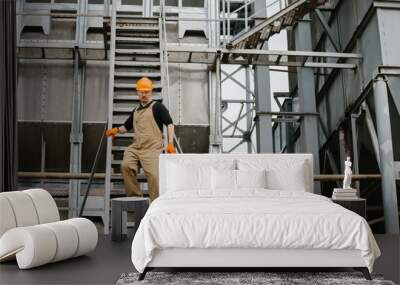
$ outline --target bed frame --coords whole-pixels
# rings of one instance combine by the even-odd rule
[[[198,249],[190,248],[171,248],[155,250],[153,257],[151,261],[140,275],[139,280],[143,279],[148,271],[157,268],[184,268],[188,269],[193,268],[228,268],[237,269],[237,271],[245,271],[250,269],[283,268],[353,268],[362,272],[366,279],[371,280],[371,277],[359,250],[304,249],[261,249],[239,248]],[[193,163],[199,160],[206,160],[212,163],[221,159],[226,160],[231,160],[243,158],[252,158],[272,160],[289,158],[298,161],[304,161],[308,171],[306,175],[308,183],[307,191],[313,193],[313,158],[311,154],[206,154],[183,154],[179,155],[160,155],[159,174],[160,194],[166,193],[167,189],[166,185],[173,182],[168,180],[167,170],[169,163],[174,162],[176,163],[182,160],[189,160]]]
[[[341,250],[319,249],[238,249],[234,248],[216,249],[170,248],[171,249],[155,250],[153,259],[139,276],[139,280],[143,280],[147,272],[157,268],[226,268],[239,269],[236,271],[244,271],[256,268],[262,269],[271,268],[352,268],[363,273],[364,277],[368,280],[372,279],[359,250]]]

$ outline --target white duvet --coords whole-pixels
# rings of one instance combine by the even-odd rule
[[[334,203],[322,196],[304,192],[283,191],[260,189],[243,189],[239,191],[225,192],[220,190],[217,192],[189,191],[166,193],[153,202],[142,221],[134,238],[132,246],[132,261],[136,269],[141,273],[151,260],[155,249],[176,248],[272,248],[277,249],[284,248],[297,249],[359,249],[367,267],[372,271],[374,260],[381,254],[367,222],[360,216]]]

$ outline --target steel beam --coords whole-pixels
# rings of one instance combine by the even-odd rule
[[[399,226],[398,203],[396,189],[396,182],[394,170],[394,161],[393,146],[391,128],[391,123],[389,109],[389,96],[385,79],[382,75],[378,75],[373,84],[376,121],[379,145],[380,161],[380,167],[382,175],[382,194],[384,210],[384,217],[386,233],[393,234],[399,234]]]
[[[313,157],[314,173],[320,173],[319,160],[319,150],[318,117],[312,116],[307,116],[303,118],[300,128],[301,132],[300,142],[301,144],[301,150],[306,153],[312,153]],[[300,112],[305,112],[316,113],[316,95],[313,70],[303,68],[298,68],[298,77],[297,75],[298,83],[298,92],[300,108]],[[295,39],[296,49],[301,50],[312,50],[312,44],[310,20],[309,16],[305,16],[303,20],[298,22],[298,24],[295,29]],[[314,183],[314,192],[320,194],[320,183]]]
[[[230,74],[226,72],[223,70],[221,70],[221,71],[224,75],[235,83],[239,86],[243,88],[246,92],[251,94],[254,95],[253,90],[252,92],[248,86],[246,86],[236,79]]]
[[[336,52],[340,52],[341,50],[340,44],[335,40],[332,32],[325,18],[322,13],[319,9],[316,9],[315,12],[317,16],[318,19],[322,25],[328,37],[336,51]]]
[[[240,34],[233,39],[230,43],[233,47],[242,41],[244,41],[252,35],[260,31],[267,26],[273,23],[286,14],[290,12],[300,8],[303,4],[307,2],[307,0],[299,0],[293,4],[279,11],[279,12],[263,21],[260,21],[250,30]],[[262,1],[256,0],[255,3],[255,11],[261,11],[260,13],[256,13],[258,17],[268,17],[266,9],[266,1]]]
[[[232,75],[234,75],[238,72],[244,67],[242,66],[240,66],[236,68],[233,72],[229,73],[230,77],[226,76],[225,78],[221,80],[221,84],[222,83],[228,79],[231,79],[229,78],[234,76]]]

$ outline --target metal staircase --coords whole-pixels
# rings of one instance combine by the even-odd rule
[[[278,33],[283,29],[289,26],[292,26],[306,14],[315,9],[319,6],[325,4],[328,0],[298,0],[292,2],[290,5],[268,18],[264,18],[250,30],[241,32],[234,37],[227,45],[227,48],[244,49],[255,49],[253,48],[261,49],[264,42],[269,40],[272,35]]]
[[[122,125],[132,111],[139,103],[138,97],[136,93],[136,82],[140,77],[145,76],[153,80],[154,85],[153,94],[153,100],[162,100],[163,80],[162,71],[164,63],[163,62],[162,27],[160,18],[154,17],[142,17],[125,12],[120,12],[113,9],[109,34],[110,50],[109,57],[110,61],[109,78],[109,89],[108,128],[110,128]],[[122,182],[122,176],[120,172],[120,166],[123,156],[124,151],[129,144],[131,144],[135,134],[131,131],[124,134],[118,134],[113,142],[110,137],[107,142],[106,170],[105,189],[103,223],[104,221],[104,233],[108,234],[110,198],[110,193],[114,183],[119,181]],[[140,176],[139,181],[143,180],[144,176]]]

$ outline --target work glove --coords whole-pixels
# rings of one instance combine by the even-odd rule
[[[176,152],[176,150],[173,144],[174,143],[169,143],[167,146],[167,153],[170,154],[175,154]]]
[[[114,141],[116,135],[119,133],[119,129],[116,127],[108,130],[107,130],[105,134],[107,134],[105,135],[109,137],[110,135]]]

